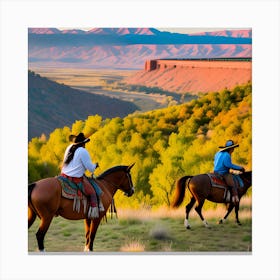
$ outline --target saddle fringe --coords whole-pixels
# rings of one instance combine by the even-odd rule
[[[90,206],[89,209],[88,214],[88,218],[92,219],[100,217],[99,216],[99,209],[98,207],[94,207]]]
[[[84,215],[86,212],[88,202],[86,197],[85,196],[79,197],[78,194],[74,197],[73,206],[73,211],[75,211],[80,212],[81,208],[81,204],[83,203],[84,209]]]

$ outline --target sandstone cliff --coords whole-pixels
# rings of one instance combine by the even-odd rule
[[[190,93],[195,94],[201,92],[219,91],[225,88],[231,89],[238,85],[242,85],[252,80],[251,61],[250,59],[234,59],[222,60],[218,59],[208,60],[166,60],[158,60],[146,61],[145,70],[138,72],[132,76],[129,77],[124,81],[128,84],[141,85],[149,87],[158,87],[164,90],[180,93]]]

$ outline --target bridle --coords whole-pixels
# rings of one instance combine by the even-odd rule
[[[125,171],[125,173],[122,177],[119,184],[115,184],[115,183],[108,180],[103,177],[104,178],[100,178],[102,179],[117,189],[120,189],[120,187],[124,181],[126,177],[126,175],[129,183],[129,187],[130,187],[129,191],[124,191],[124,194],[129,197],[133,194],[135,190],[132,182],[131,177],[129,173],[130,172]]]
[[[251,184],[251,180],[245,177],[243,177],[242,180],[247,182],[248,185]]]
[[[252,178],[251,180],[246,177],[246,175],[242,177],[240,175],[240,177],[246,185],[247,183],[249,188],[252,184]],[[244,175],[246,172],[243,172]]]
[[[127,177],[129,184],[129,188],[130,186],[129,192],[124,192],[125,195],[129,197],[132,195],[133,195],[134,191],[135,191],[132,181],[130,173],[126,171],[125,174]]]

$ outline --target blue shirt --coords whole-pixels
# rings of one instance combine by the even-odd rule
[[[225,174],[229,173],[229,169],[242,170],[242,167],[231,163],[231,155],[226,151],[220,151],[218,152],[217,152],[214,158],[214,172],[216,172],[220,174]]]

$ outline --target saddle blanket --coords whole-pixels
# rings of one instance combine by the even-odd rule
[[[211,183],[213,187],[227,188],[227,187],[226,183],[224,179],[221,175],[214,173],[207,173],[207,174],[210,179]],[[241,178],[237,175],[233,174],[233,177],[235,182],[238,187],[244,187],[244,184]]]
[[[210,179],[212,187],[227,188],[226,182],[225,181],[222,176],[219,175],[214,173],[207,173],[207,174]]]
[[[80,213],[80,209],[82,202],[84,207],[84,212],[86,211],[87,205],[91,199],[91,203],[98,204],[97,195],[99,196],[102,194],[102,190],[100,188],[93,179],[89,178],[88,179],[88,180],[94,189],[95,191],[92,195],[91,193],[90,199],[84,194],[86,193],[82,182],[75,182],[68,178],[63,176],[56,176],[59,181],[62,187],[62,196],[65,198],[74,200],[73,205],[73,209]]]
[[[66,198],[72,199],[76,196],[77,192],[79,196],[83,196],[81,195],[86,193],[85,192],[84,186],[82,182],[75,182],[63,176],[57,176],[57,178],[60,182],[62,186],[62,190],[63,190],[65,196],[67,196]],[[101,189],[95,181],[94,179],[86,177],[94,189],[97,196],[99,196],[102,194],[102,190]]]
[[[229,189],[224,179],[221,175],[214,173],[207,173],[207,174],[210,179],[212,187],[216,187],[219,188],[224,189],[224,201],[226,202],[230,202],[231,198],[231,194]],[[244,185],[242,179],[237,175],[233,174],[235,182],[238,187],[243,187]]]
[[[231,198],[231,194],[227,186],[223,177],[217,174],[211,173],[207,173],[207,174],[210,179],[210,180],[212,187],[216,187],[224,190],[224,194],[223,198],[225,202],[230,202]]]
[[[86,195],[83,194],[83,187],[81,184],[78,188],[78,185],[73,183],[69,180],[64,180],[66,179],[60,176],[56,178],[59,180],[59,181],[62,187],[62,196],[69,199],[75,199],[76,195],[77,196],[81,198]]]

